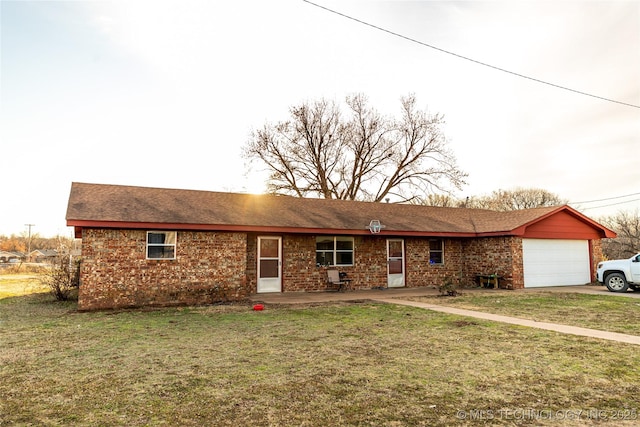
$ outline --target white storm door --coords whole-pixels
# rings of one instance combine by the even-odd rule
[[[388,258],[387,262],[388,268],[388,287],[401,287],[405,286],[404,261],[404,239],[387,239],[387,250]]]
[[[267,236],[269,237],[258,237],[257,288],[257,293],[276,292],[281,292],[282,287],[281,272],[281,237]]]

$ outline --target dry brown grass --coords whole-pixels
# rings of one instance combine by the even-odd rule
[[[47,288],[42,285],[39,280],[40,275],[36,273],[15,273],[11,274],[0,274],[0,299],[13,296],[18,296],[41,292],[46,292]]]
[[[558,425],[558,417],[573,416],[572,425],[599,424],[604,416],[633,418],[640,405],[640,355],[638,347],[437,313],[409,307],[366,303],[288,307],[268,305],[264,312],[254,312],[249,305],[241,305],[137,311],[77,313],[74,304],[54,302],[50,296],[41,294],[0,299],[0,425],[101,425],[106,426],[179,425],[387,425]],[[579,415],[568,410],[598,410],[603,412]],[[608,420],[613,425],[620,425],[619,420]]]

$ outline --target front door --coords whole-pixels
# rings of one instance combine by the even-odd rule
[[[258,237],[257,291],[258,293],[275,292],[281,292],[282,287],[281,274],[281,237],[267,236],[269,237]]]
[[[404,263],[404,239],[387,239],[388,267],[388,287],[401,287],[405,286]]]

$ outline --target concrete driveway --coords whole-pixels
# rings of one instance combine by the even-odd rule
[[[534,292],[538,291],[563,292],[570,292],[599,295],[616,296],[621,296],[635,298],[640,298],[640,292],[629,291],[622,293],[611,292],[603,285],[584,285],[580,286],[564,286],[552,287],[530,288],[515,291],[518,292]]]

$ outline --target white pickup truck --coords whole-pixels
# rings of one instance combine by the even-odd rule
[[[616,292],[625,292],[630,288],[635,291],[640,291],[640,253],[628,259],[620,260],[603,261],[598,264],[596,273],[598,282],[605,284],[609,291]]]

